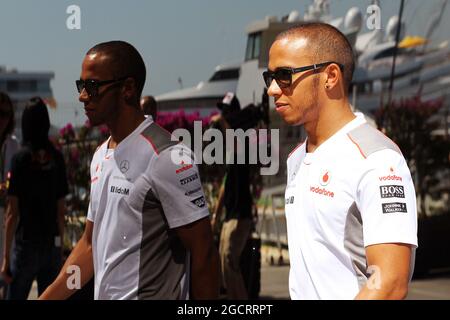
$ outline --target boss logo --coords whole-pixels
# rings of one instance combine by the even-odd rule
[[[404,188],[403,186],[391,185],[388,185],[384,186],[380,186],[380,192],[381,198],[405,198]]]

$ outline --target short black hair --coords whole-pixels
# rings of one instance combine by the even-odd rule
[[[134,79],[136,83],[136,88],[138,95],[136,98],[139,99],[142,93],[143,88],[145,84],[146,74],[146,68],[142,57],[135,47],[124,41],[112,41],[100,43],[91,48],[86,54],[87,55],[98,53],[104,54],[111,58],[111,68],[116,79],[124,77],[130,77]]]
[[[48,135],[50,127],[50,121],[48,112],[47,107],[44,101],[39,97],[32,97],[26,104],[24,110],[22,114],[22,129],[23,143],[32,147],[33,150],[37,150],[42,148],[46,148],[48,144]]]
[[[286,38],[303,36],[312,41],[308,43],[312,56],[316,61],[312,61],[312,63],[320,63],[330,61],[338,62],[344,66],[343,75],[345,88],[348,90],[351,83],[355,67],[354,56],[352,47],[346,36],[336,28],[328,24],[319,22],[311,22],[309,23],[302,23],[292,27],[282,32],[276,37],[275,41]]]

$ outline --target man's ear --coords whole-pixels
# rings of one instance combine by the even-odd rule
[[[337,86],[339,82],[343,82],[343,75],[338,65],[333,63],[328,66],[325,73],[325,89],[327,90],[331,90]]]
[[[130,104],[133,104],[136,99],[137,101],[137,91],[136,82],[133,78],[129,77],[130,78],[125,79],[122,88],[122,94],[124,98],[125,101]]]

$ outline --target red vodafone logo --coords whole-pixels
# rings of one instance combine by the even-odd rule
[[[317,187],[311,186],[310,187],[310,192],[325,196],[329,197],[334,198],[334,192],[331,191],[324,188]]]
[[[394,172],[396,171],[392,167],[389,168],[390,174],[386,176],[383,176],[379,177],[379,181],[383,182],[384,181],[401,181],[403,180],[401,176],[397,176]]]
[[[176,170],[176,174],[178,174],[187,170],[188,170],[194,166],[191,164],[185,165],[184,161],[182,161],[180,165],[182,166],[182,167]]]
[[[320,177],[320,184],[323,186],[325,186],[329,184],[330,180],[330,174],[328,170],[326,170]]]

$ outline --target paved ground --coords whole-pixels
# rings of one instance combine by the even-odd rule
[[[422,279],[415,279],[413,280],[409,289],[408,300],[450,300],[450,271],[445,271],[437,272]],[[289,265],[277,266],[271,266],[264,262],[261,272],[261,299],[289,299],[288,284]]]
[[[450,300],[450,270],[436,270],[435,272],[422,279],[417,279],[413,280],[411,285],[409,291],[408,299],[437,300]]]
[[[261,289],[260,293],[261,299],[289,299],[288,284],[289,265],[286,263],[287,259],[285,257],[285,263],[282,265],[277,265],[279,255],[272,255],[275,264],[270,266],[270,253],[266,257],[266,253],[263,249],[263,254],[261,272]],[[409,290],[408,299],[441,300],[450,300],[450,270],[443,270],[441,271],[437,271],[423,278],[413,280]],[[37,295],[37,290],[36,283],[34,283],[33,288],[28,299],[36,299]]]
[[[271,266],[267,263],[263,263],[261,270],[261,288],[260,295],[261,299],[289,299],[288,281],[289,265],[277,266]]]

